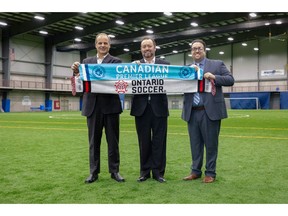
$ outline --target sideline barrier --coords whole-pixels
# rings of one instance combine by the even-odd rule
[[[39,110],[40,111],[44,111],[45,109],[44,105],[40,105],[39,107],[30,107],[31,112],[32,111],[36,111]]]

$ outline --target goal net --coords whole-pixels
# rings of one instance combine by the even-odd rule
[[[261,109],[259,102],[259,98],[257,97],[245,97],[241,98],[225,98],[225,102],[227,109]]]

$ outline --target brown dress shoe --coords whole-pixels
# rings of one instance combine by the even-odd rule
[[[194,180],[199,178],[202,177],[197,175],[193,173],[188,176],[183,178],[183,180],[187,181],[188,180]]]
[[[203,183],[211,183],[215,181],[215,178],[210,176],[205,176],[204,180],[203,178]]]

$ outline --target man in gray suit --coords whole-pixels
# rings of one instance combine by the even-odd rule
[[[151,177],[151,171],[154,179],[159,182],[162,183],[166,181],[164,177],[166,162],[166,149],[167,127],[167,121],[169,113],[168,108],[168,102],[167,95],[163,93],[164,94],[141,94],[133,96],[131,110],[130,114],[135,117],[136,128],[138,137],[140,156],[140,177],[136,180],[139,182],[145,181]],[[143,58],[139,61],[134,62],[140,64],[142,63],[155,64],[170,64],[170,63],[159,58],[155,58],[156,44],[152,38],[144,38],[141,43],[141,51]]]
[[[90,93],[91,89],[90,81],[84,81],[83,84],[84,89],[83,100],[82,115],[87,117],[87,123],[89,139],[89,152],[90,176],[85,181],[85,183],[91,183],[97,180],[100,172],[100,148],[103,128],[105,128],[106,139],[108,146],[108,159],[109,171],[111,174],[111,178],[119,182],[125,182],[124,178],[119,173],[120,158],[119,153],[119,115],[122,111],[120,99],[118,94]],[[96,36],[95,45],[97,52],[96,56],[87,58],[83,60],[83,64],[120,63],[123,61],[109,54],[110,46],[110,40],[107,34],[101,33]],[[79,76],[79,62],[74,62],[71,67],[73,71],[73,76]]]
[[[225,104],[224,97],[222,90],[222,86],[230,86],[234,85],[234,78],[222,61],[218,60],[213,60],[206,58],[206,45],[204,41],[199,39],[197,39],[192,42],[191,49],[192,57],[194,61],[194,64],[204,70],[204,77],[203,81],[198,81],[198,93],[184,93],[184,101],[182,113],[182,119],[188,123],[188,128],[192,158],[191,172],[189,176],[186,177],[182,180],[193,180],[201,178],[204,153],[204,145],[206,149],[206,165],[205,176],[203,180],[204,183],[210,183],[215,181],[216,175],[216,163],[218,152],[218,141],[221,123],[221,119],[227,118],[227,112]],[[205,79],[206,81],[206,88],[209,81],[212,88],[212,92],[205,92]]]

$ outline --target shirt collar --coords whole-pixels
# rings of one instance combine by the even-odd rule
[[[107,53],[103,58],[99,58],[98,53],[97,56],[97,63],[99,64],[103,63],[102,62],[106,57],[109,53]]]
[[[144,58],[145,63],[154,64],[155,64],[155,57],[154,57],[151,62],[149,62],[145,59]]]

